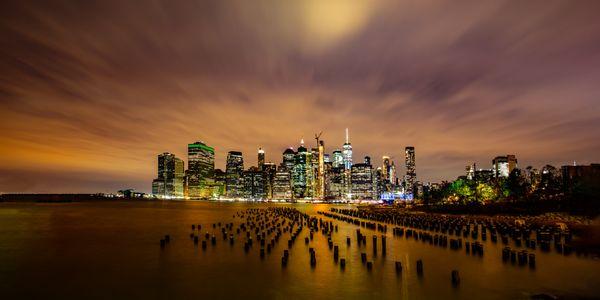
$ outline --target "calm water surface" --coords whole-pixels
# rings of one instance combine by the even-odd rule
[[[218,222],[239,222],[232,217],[236,211],[271,206],[293,207],[312,215],[329,209],[329,205],[224,203],[218,202],[111,202],[52,204],[26,204],[0,203],[0,288],[2,299],[25,298],[29,299],[52,298],[103,299],[132,298],[161,299],[167,298],[182,299],[202,298],[209,299],[393,299],[510,299],[529,298],[532,294],[547,293],[571,297],[599,298],[600,294],[600,262],[587,258],[535,251],[538,265],[535,269],[501,262],[501,243],[484,242],[485,255],[480,257],[430,245],[413,239],[392,236],[389,229],[387,256],[372,257],[371,240],[373,234],[382,235],[367,229],[360,230],[367,235],[367,247],[358,248],[355,238],[356,226],[338,221],[339,231],[333,234],[334,243],[340,246],[340,256],[348,261],[344,272],[334,261],[325,236],[317,232],[310,246],[304,244],[307,228],[302,232],[290,252],[290,259],[287,268],[281,268],[282,251],[287,247],[288,234],[284,234],[272,252],[261,260],[257,244],[246,255],[240,235],[233,246],[220,239],[219,228],[214,230],[218,237],[216,246],[210,246],[204,251],[190,240],[191,224],[203,224],[202,232],[213,232],[211,224]],[[452,269],[460,270],[461,285],[453,288],[449,276]],[[366,252],[373,263],[373,270],[369,272],[361,263],[360,252]],[[318,262],[316,268],[310,268],[308,247],[315,247]],[[168,233],[173,239],[163,251],[159,246],[160,237]],[[418,277],[414,266],[418,258],[424,261],[424,276]],[[395,274],[394,261],[401,261],[405,269],[400,277]],[[352,246],[346,246],[346,236],[352,236]]]

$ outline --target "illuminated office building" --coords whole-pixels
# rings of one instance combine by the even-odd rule
[[[331,158],[330,154],[326,153],[324,155],[324,160],[323,158],[324,163],[329,163],[333,162],[331,160]]]
[[[350,170],[352,166],[352,147],[350,142],[349,141],[349,135],[348,128],[346,128],[346,137],[342,152],[343,158],[344,167],[346,170]]]
[[[288,200],[292,199],[292,186],[291,173],[283,163],[277,170],[274,177],[273,182],[273,192],[272,198],[279,200]]]
[[[249,170],[244,171],[242,176],[244,185],[243,192],[243,196],[245,199],[258,200],[262,200],[266,199],[266,188],[265,190],[266,182],[265,173],[257,168],[253,166],[248,169]]]
[[[324,140],[318,140],[317,166],[317,176],[315,180],[316,184],[316,190],[313,196],[319,199],[323,199],[325,196],[325,180],[326,172],[325,174],[324,149]]]
[[[383,156],[382,158],[383,162],[382,169],[382,173],[383,179],[389,182],[390,182],[391,161],[389,156]]]
[[[341,166],[344,166],[344,162],[343,158],[342,151],[337,149],[333,151],[333,168],[337,168]]]
[[[262,171],[264,172],[265,180],[265,194],[267,199],[272,199],[273,196],[274,180],[276,172],[276,166],[274,163],[270,162],[264,162],[263,165]]]
[[[244,165],[242,153],[238,151],[229,151],[227,158],[226,165],[226,176],[225,193],[227,197],[232,198],[238,198],[243,196],[243,192],[244,186],[242,179],[244,169]]]
[[[372,166],[365,163],[359,163],[353,165],[351,169],[351,198],[359,200],[368,199],[373,199],[373,189]]]
[[[342,199],[345,195],[345,176],[346,172],[342,164],[338,167],[333,167],[329,169],[327,177],[326,177],[328,189],[327,190],[327,198],[334,199]]]
[[[165,152],[159,155],[158,156],[157,178],[153,180],[152,189],[152,194],[158,197],[165,198],[180,198],[184,196],[184,162],[173,154]]]
[[[263,168],[265,161],[265,151],[261,148],[259,148],[258,151],[258,168],[259,170],[263,170]]]
[[[286,169],[290,172],[294,169],[295,162],[295,158],[296,152],[291,148],[287,148],[283,153],[283,160],[282,162]]]
[[[188,161],[187,184],[187,193],[190,198],[206,198],[210,197],[211,191],[207,187],[214,183],[214,148],[209,146],[202,142],[196,142],[188,145]]]
[[[311,184],[312,182],[309,177],[312,177],[311,160],[311,155],[304,146],[303,140],[300,147],[296,151],[294,165],[292,173],[293,197],[297,199],[305,198],[306,197],[310,197]]]
[[[492,161],[492,170],[495,178],[504,177],[508,177],[510,173],[517,167],[517,160],[515,155],[507,155],[505,156],[499,156],[495,157]]]
[[[415,152],[415,148],[411,146],[409,146],[405,148],[405,158],[406,174],[405,178],[406,184],[407,189],[411,192],[414,187],[416,182],[416,173]]]

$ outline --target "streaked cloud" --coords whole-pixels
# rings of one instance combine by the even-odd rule
[[[421,181],[451,179],[463,173],[464,165],[474,162],[485,168],[497,154],[515,153],[521,165],[600,162],[600,137],[596,129],[600,126],[600,88],[600,22],[596,15],[600,5],[598,1],[292,1],[82,1],[16,1],[0,4],[0,131],[0,191],[49,192],[114,191],[115,186],[130,187],[148,191],[155,171],[156,154],[166,151],[185,157],[185,144],[201,139],[217,148],[217,167],[223,167],[227,150],[243,150],[247,162],[256,164],[255,151],[260,146],[267,150],[267,159],[279,162],[283,148],[297,145],[301,137],[311,143],[314,133],[322,130],[328,152],[342,145],[345,126],[349,127],[357,161],[368,153],[376,163],[384,153],[393,156],[400,165],[405,145],[416,146],[418,176]]]

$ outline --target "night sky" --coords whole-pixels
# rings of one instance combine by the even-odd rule
[[[403,174],[404,146],[415,146],[419,181],[451,180],[464,173],[465,165],[474,162],[487,169],[496,155],[516,154],[520,167],[600,162],[600,1],[331,1],[101,1],[2,1],[0,11],[0,192],[113,192],[124,187],[149,192],[156,170],[156,154],[168,151],[186,159],[186,145],[199,139],[216,148],[216,167],[223,168],[227,150],[243,151],[247,167],[256,164],[256,149],[260,146],[267,151],[267,159],[280,164],[282,151],[289,146],[297,147],[302,137],[308,146],[315,145],[314,134],[322,131],[327,153],[342,146],[345,127],[349,127],[355,162],[367,154],[380,166],[382,154],[392,155]]]

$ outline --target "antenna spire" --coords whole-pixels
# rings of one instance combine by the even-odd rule
[[[349,133],[348,128],[345,129],[346,138],[346,142],[348,145],[349,141]]]

